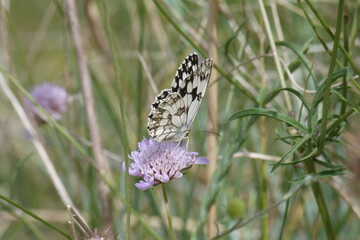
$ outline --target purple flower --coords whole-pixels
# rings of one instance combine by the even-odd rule
[[[61,87],[54,84],[48,83],[44,83],[33,88],[30,93],[33,98],[37,101],[40,106],[46,110],[51,117],[56,120],[60,120],[63,112],[67,109],[68,96],[66,90]],[[25,99],[25,105],[28,112],[34,119],[38,126],[46,122],[45,116],[41,116],[41,114],[34,105],[29,99]]]
[[[175,178],[179,178],[184,175],[180,171],[195,164],[207,164],[208,160],[204,157],[195,157],[199,154],[195,152],[188,152],[186,146],[180,146],[178,142],[172,142],[168,141],[164,142],[158,142],[153,139],[148,140],[144,138],[141,142],[138,143],[139,150],[131,153],[129,157],[134,162],[131,162],[128,170],[130,175],[141,177],[144,179],[134,185],[138,188],[144,190],[161,183],[166,183]],[[123,170],[125,170],[125,163],[123,163]]]

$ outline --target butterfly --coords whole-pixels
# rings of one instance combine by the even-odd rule
[[[159,142],[164,141],[181,141],[187,138],[188,136],[189,129],[199,110],[208,86],[211,74],[213,63],[213,61],[210,57],[198,65],[198,57],[197,53],[192,53],[187,56],[178,69],[173,82],[171,88],[162,90],[160,94],[156,96],[154,103],[151,106],[151,111],[148,117],[148,124],[147,128],[150,136]]]

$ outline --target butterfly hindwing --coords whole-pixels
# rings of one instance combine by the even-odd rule
[[[170,92],[171,94],[171,89],[164,89],[161,93],[156,96],[155,101],[151,106],[152,110],[157,109],[159,105],[169,94]]]
[[[156,109],[152,110],[149,116],[148,128],[150,136],[160,141],[166,139],[170,139],[177,134],[179,129],[183,126],[186,121],[185,107],[184,102],[181,97],[178,93],[169,93],[165,98],[159,101]]]

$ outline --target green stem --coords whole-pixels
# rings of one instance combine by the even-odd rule
[[[172,223],[172,219],[168,203],[168,200],[166,190],[165,184],[160,184],[162,185],[162,189],[164,201],[166,211],[168,220],[169,230],[170,238],[171,240],[175,240],[175,236]]]
[[[352,49],[353,49],[355,45],[355,41],[357,37],[358,33],[359,23],[359,15],[360,11],[359,7],[359,3],[358,3],[355,11],[353,15],[352,13],[353,18],[352,16],[351,29],[349,39],[349,48]]]
[[[330,90],[332,82],[332,75],[334,71],[336,60],[337,55],[337,51],[340,45],[339,43],[340,41],[341,29],[342,25],[343,13],[344,0],[339,0],[339,4],[337,18],[337,22],[333,48],[327,79],[325,84],[324,95],[323,105],[322,118],[319,141],[318,155],[320,155],[323,150],[325,143],[325,137],[327,125],[327,120],[330,103]]]
[[[312,190],[319,209],[320,213],[325,229],[327,237],[327,239],[331,240],[335,240],[335,238],[330,219],[326,205],[321,189],[319,182],[313,182],[311,185]],[[311,158],[306,161],[305,162],[305,166],[309,174],[317,173],[314,165],[313,158]]]
[[[268,196],[267,192],[268,188],[268,182],[266,170],[267,170],[267,164],[265,161],[261,161],[260,165],[261,171],[261,209],[266,209],[268,206]],[[261,117],[260,122],[261,143],[261,151],[262,153],[266,153],[267,145],[266,137],[267,135],[265,117]],[[269,218],[265,216],[262,220],[262,234],[261,239],[263,240],[267,240],[269,235]]]
[[[138,212],[130,206],[130,210],[129,210],[131,213],[137,220],[142,226],[147,233],[154,239],[159,240],[161,240],[160,236],[158,236],[156,232],[149,226],[148,222],[146,222]],[[118,197],[118,198],[122,204],[126,204],[126,201],[118,190],[107,178],[108,177],[98,171],[99,170],[95,168],[101,178],[107,185],[113,194]]]
[[[266,209],[268,205],[267,204],[267,177],[266,173],[267,165],[265,161],[261,161],[261,183],[262,181],[261,187],[262,185],[261,192],[261,209]],[[268,217],[264,217],[262,221],[262,235],[261,239],[263,240],[267,240],[268,238],[268,225],[269,219]]]
[[[334,34],[332,33],[330,29],[325,22],[325,21],[321,16],[317,10],[311,2],[312,1],[306,0],[305,1],[321,24],[325,30],[330,36],[330,37],[334,38]]]
[[[123,88],[124,90],[120,72],[119,56],[118,58],[117,52],[116,45],[115,45],[112,31],[109,17],[106,6],[105,1],[101,1],[102,10],[105,17],[105,26],[106,34],[115,70],[116,80],[118,84],[118,89],[120,93]],[[121,135],[123,144],[126,169],[128,169],[129,165],[129,160],[127,156],[129,151],[127,131],[126,125],[125,114],[125,105],[124,98],[120,96],[119,98],[120,114]],[[131,193],[130,182],[130,178],[129,174],[125,174],[125,181],[126,203],[127,216],[126,221],[126,239],[130,239],[130,234],[131,206],[131,199],[130,197]]]
[[[297,1],[305,16],[308,22],[311,26],[315,34],[327,53],[331,56],[331,52],[322,38],[320,34],[317,30],[314,23],[313,22],[305,8],[300,0],[297,0]],[[354,69],[354,64],[350,58],[350,54],[348,52],[348,48],[344,47],[344,49],[340,44],[340,49],[344,54],[344,61],[350,62],[350,64],[356,72],[358,74],[359,74],[359,70],[355,68]],[[350,80],[352,83],[356,88],[356,89],[360,91],[360,85],[355,81],[353,77],[350,77]],[[339,60],[335,60],[340,67],[344,67]],[[353,22],[357,23],[357,19],[355,15],[355,18]],[[352,42],[353,37],[350,37],[350,42]],[[331,37],[334,38],[334,36],[331,32]],[[353,24],[353,29],[355,25],[357,24]],[[347,38],[344,37],[345,42]],[[357,28],[358,27],[354,28],[357,29]]]
[[[8,203],[21,210],[27,214],[40,222],[56,231],[65,237],[66,238],[71,240],[70,235],[66,234],[64,231],[53,225],[48,222],[42,218],[38,216],[32,212],[28,210],[20,205],[16,203],[10,199],[2,195],[0,195],[0,199],[2,199]]]
[[[349,53],[349,46],[348,27],[348,22],[349,18],[345,13],[344,18],[344,31],[343,35],[344,41],[344,45],[345,51]],[[343,77],[343,79],[342,94],[345,99],[347,98],[347,71]],[[342,115],[345,113],[346,109],[346,102],[343,101],[341,104],[340,115]],[[344,67],[346,67],[348,66],[348,62],[346,58],[345,57],[343,61],[344,63]]]
[[[327,53],[331,56],[331,50],[330,50],[325,42],[321,36],[321,35],[317,29],[315,25],[315,24],[307,11],[301,1],[302,0],[297,0],[298,4],[302,10],[304,14],[306,19],[310,25],[312,27],[313,31],[320,42]],[[341,67],[343,67],[340,61],[336,60],[337,64]]]
[[[305,0],[305,1],[312,11],[316,17],[319,21],[322,26],[332,39],[336,42],[336,37],[337,33],[333,34],[323,18],[321,16],[314,6],[311,2],[310,0]],[[348,61],[351,66],[358,75],[360,75],[360,71],[359,70],[356,66],[354,62],[352,60],[350,56],[342,45],[339,45],[339,47],[342,52]],[[340,18],[339,17],[339,12],[341,7],[341,13],[343,8],[344,2],[343,0],[339,0],[338,15],[338,22],[340,20],[342,23],[342,15],[340,15]],[[336,28],[336,32],[337,30],[338,28]],[[338,27],[338,23],[337,26]]]
[[[284,212],[284,216],[283,218],[281,227],[279,237],[278,239],[281,240],[283,239],[285,227],[286,225],[287,219],[290,213],[288,213],[292,210],[289,210],[290,204],[290,199],[286,200],[285,210]],[[295,171],[295,167],[293,166],[292,166],[290,171],[287,172],[286,178],[290,181],[292,177],[293,176]],[[291,189],[291,185],[288,186],[288,191],[292,190]]]

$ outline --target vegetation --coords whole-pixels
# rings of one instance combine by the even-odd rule
[[[360,204],[359,200],[360,158],[359,100],[360,50],[359,21],[360,1],[322,0],[194,1],[190,0],[114,1],[95,0],[19,1],[1,2],[0,81],[0,239],[185,239],[360,239]],[[190,130],[189,151],[208,157],[209,165],[196,165],[182,172],[185,176],[143,191],[133,185],[140,180],[122,170],[131,163],[129,155],[138,148],[138,143],[149,137],[146,127],[151,104],[162,89],[169,87],[180,63],[190,52],[197,52],[201,59],[213,58],[214,64],[211,81],[204,102]],[[67,90],[69,99],[60,121],[30,93],[32,88],[47,82],[58,85]],[[46,121],[42,124],[32,121],[25,98]]]

